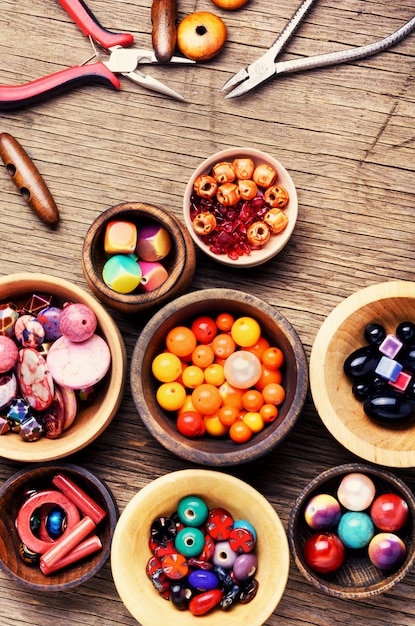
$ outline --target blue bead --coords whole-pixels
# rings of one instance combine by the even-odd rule
[[[199,591],[208,591],[219,587],[219,579],[213,572],[205,570],[193,570],[188,577],[189,584],[195,589]]]
[[[383,355],[375,369],[375,373],[384,378],[393,382],[395,382],[403,368],[402,364],[395,360]]]
[[[59,507],[56,507],[51,510],[47,516],[45,523],[45,527],[49,535],[53,539],[58,539],[63,533],[65,529],[66,525],[66,516],[63,510]]]
[[[177,551],[187,558],[199,556],[203,549],[205,542],[203,533],[198,528],[185,527],[178,532],[175,541],[175,547]]]
[[[188,496],[181,499],[178,505],[177,513],[181,522],[187,526],[196,527],[203,525],[207,518],[209,510],[207,506],[203,500],[196,496]]]

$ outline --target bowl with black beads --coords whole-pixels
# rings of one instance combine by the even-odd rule
[[[346,448],[363,459],[386,466],[400,468],[415,467],[415,283],[408,281],[391,281],[370,286],[353,294],[340,303],[328,316],[317,333],[310,356],[310,388],[318,414],[330,433]]]
[[[207,469],[175,470],[146,484],[129,502],[120,516],[114,533],[111,550],[111,567],[116,588],[126,608],[142,626],[153,626],[156,614],[158,623],[170,623],[176,626],[193,626],[201,615],[205,626],[262,626],[275,610],[284,593],[289,574],[289,550],[287,537],[279,516],[270,502],[251,485],[229,474]],[[232,539],[220,543],[230,518],[232,527],[253,529],[255,536],[253,548],[249,555],[256,555],[256,568],[246,573],[245,581],[240,580],[236,589],[229,564],[225,563],[226,555],[230,550],[229,545]],[[192,586],[191,576],[194,571],[200,574],[214,574],[218,579],[216,588],[206,590],[212,592],[214,606],[204,605],[206,598],[203,590]],[[182,552],[182,545],[197,548],[197,533],[202,535],[203,550],[198,557],[176,557],[175,553]],[[219,569],[214,566],[207,538],[208,534],[215,537]],[[177,575],[171,567],[172,560],[177,564],[177,570],[183,570],[183,558],[189,567],[188,573]],[[177,518],[184,500],[191,500],[184,508],[184,523],[178,523]],[[199,519],[200,503],[206,507],[208,515],[203,524]],[[175,588],[177,583],[184,591],[179,604],[180,594]],[[201,612],[195,611],[193,600]]]

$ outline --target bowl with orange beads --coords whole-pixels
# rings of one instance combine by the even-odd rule
[[[153,437],[169,451],[184,459],[206,466],[229,466],[249,462],[266,454],[282,442],[294,425],[304,405],[308,382],[308,368],[304,350],[297,333],[285,317],[271,305],[252,295],[236,290],[219,288],[191,291],[166,305],[151,318],[140,334],[133,352],[130,371],[131,392],[139,416]]]
[[[294,230],[298,213],[298,199],[294,182],[285,167],[274,157],[264,152],[248,147],[243,148],[229,148],[213,154],[198,165],[189,179],[184,193],[183,204],[184,221],[195,245],[209,257],[222,264],[236,268],[253,267],[264,263],[274,257],[286,246]]]

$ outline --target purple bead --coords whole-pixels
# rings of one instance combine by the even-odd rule
[[[390,334],[385,337],[385,338],[379,346],[379,351],[384,355],[390,358],[390,359],[394,359],[404,344],[394,335]]]
[[[335,526],[339,521],[341,514],[341,510],[340,503],[332,495],[322,493],[314,496],[310,499],[306,506],[304,513],[305,520],[310,527],[316,530],[327,530]]]
[[[257,569],[258,561],[256,555],[252,553],[245,553],[247,554],[242,554],[237,557],[233,565],[233,572],[236,579],[240,581],[244,581],[251,578],[255,575]]]
[[[212,560],[215,566],[219,566],[227,569],[231,569],[236,559],[237,554],[231,547],[228,541],[222,541],[215,544],[215,550],[213,555]]]
[[[379,533],[373,537],[369,545],[368,550],[369,557],[373,564],[380,569],[385,570],[390,570],[399,567],[404,561],[406,554],[406,547],[402,539],[393,533]]]
[[[37,318],[40,323],[44,329],[45,333],[45,339],[49,341],[53,341],[59,338],[62,334],[59,327],[59,323],[62,309],[58,307],[46,307],[39,312]]]
[[[188,579],[189,584],[195,589],[202,592],[211,590],[215,589],[219,587],[219,580],[217,576],[212,572],[207,570],[195,570],[189,574]]]

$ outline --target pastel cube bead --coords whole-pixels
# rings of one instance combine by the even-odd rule
[[[142,278],[140,284],[140,290],[145,292],[149,292],[157,288],[165,282],[168,277],[168,273],[165,267],[161,263],[157,262],[140,261],[137,262],[141,269],[142,273]]]
[[[172,246],[172,240],[170,234],[165,227],[157,223],[152,223],[140,227],[138,231],[138,237],[136,251],[140,259],[144,261],[151,262],[160,261],[168,255]]]
[[[379,350],[382,354],[391,359],[394,359],[403,346],[403,344],[398,337],[392,334],[388,334],[380,345]]]
[[[389,385],[393,387],[399,391],[404,392],[407,388],[412,378],[412,375],[407,372],[403,371],[401,371],[395,381],[388,381]]]
[[[389,381],[395,382],[403,368],[402,364],[388,357],[383,356],[375,369],[375,373],[385,379]]]
[[[141,268],[134,259],[127,255],[114,255],[108,259],[103,268],[102,275],[104,281],[106,285],[118,293],[127,294],[135,290],[141,282],[142,274]]]
[[[134,252],[137,242],[137,227],[133,223],[125,221],[112,221],[107,224],[104,239],[104,249],[107,254],[128,254]]]

